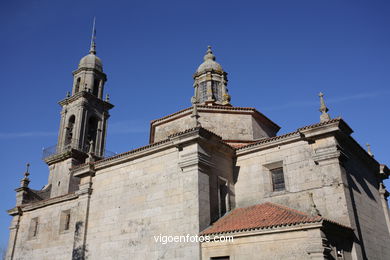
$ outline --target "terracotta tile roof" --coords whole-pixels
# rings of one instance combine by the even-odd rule
[[[247,145],[246,145],[236,148],[236,150],[238,150],[250,147],[255,146],[259,144],[268,143],[273,141],[283,139],[292,136],[297,135],[298,137],[299,133],[298,131],[294,131],[296,132],[292,132],[282,135],[273,137],[265,138],[262,139],[258,141],[254,141],[254,142]]]
[[[255,146],[259,144],[268,143],[273,141],[282,139],[286,138],[290,136],[299,135],[300,131],[301,131],[318,127],[330,124],[341,121],[342,119],[339,117],[327,121],[314,124],[302,127],[297,129],[296,131],[277,136],[273,137],[265,138],[258,141],[256,141],[250,144],[239,147],[236,147],[236,150],[244,149],[250,147]]]
[[[225,143],[226,143],[232,147],[236,149],[249,145],[247,144],[241,144],[229,143],[225,141]]]
[[[268,228],[272,228],[284,226],[290,226],[309,223],[318,223],[324,220],[335,224],[340,225],[335,222],[326,220],[320,216],[311,216],[305,213],[283,206],[268,202],[266,203],[260,204],[244,208],[239,208],[235,209],[217,221],[212,226],[201,232],[201,235],[209,235],[213,234],[237,232]]]

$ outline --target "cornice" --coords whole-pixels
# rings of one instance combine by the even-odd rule
[[[81,98],[85,98],[90,101],[94,101],[98,103],[99,105],[103,106],[105,110],[113,109],[114,105],[95,96],[88,92],[83,90],[75,94],[70,97],[64,99],[58,102],[61,106],[64,106],[74,102],[79,99]]]
[[[222,141],[221,137],[208,130],[201,127],[194,127],[181,132],[170,135],[167,139],[138,148],[118,155],[94,162],[94,171],[97,171],[101,169],[122,163],[127,161],[146,156],[150,154],[156,153],[166,149],[177,148],[187,144],[196,142],[201,139],[214,140],[215,144],[220,145],[234,152],[234,149],[230,146]],[[87,163],[76,166],[70,170],[71,172],[78,173],[82,174],[89,169],[91,163]]]
[[[73,148],[63,152],[46,157],[44,160],[46,164],[51,165],[60,161],[62,161],[69,158],[79,158],[84,159],[89,156],[85,153],[76,149],[73,149]]]
[[[74,76],[80,72],[83,71],[90,71],[95,73],[101,76],[105,80],[103,81],[107,81],[107,75],[105,73],[94,68],[79,68],[77,69],[72,72],[73,76]]]
[[[36,209],[41,208],[59,203],[76,199],[80,196],[79,195],[74,193],[70,193],[65,195],[52,198],[24,205],[16,207],[7,211],[9,215],[13,216],[16,215],[20,214],[20,215],[24,212],[31,211]]]

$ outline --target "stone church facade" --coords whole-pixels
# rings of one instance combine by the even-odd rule
[[[82,58],[74,75],[72,92],[59,103],[62,107],[57,147],[45,151],[44,158],[49,168],[48,184],[41,190],[30,189],[28,169],[16,193],[16,206],[8,211],[12,218],[6,259],[240,259],[390,259],[390,226],[387,202],[388,193],[383,184],[390,171],[357,143],[351,135],[353,131],[342,118],[330,118],[322,93],[320,97],[320,121],[283,135],[277,135],[280,127],[256,109],[231,105],[227,85],[227,74],[217,62],[209,46],[202,63],[194,74],[194,94],[191,107],[152,121],[150,127],[150,143],[143,147],[110,157],[105,154],[105,143],[109,111],[113,106],[103,94],[106,77],[93,40],[89,54]],[[173,236],[196,235],[214,237],[224,235],[234,237],[233,241],[217,241],[158,244],[153,237],[163,234]]]

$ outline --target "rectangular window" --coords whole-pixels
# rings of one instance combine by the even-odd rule
[[[60,232],[67,231],[70,229],[71,214],[70,211],[71,210],[61,211],[60,222]]]
[[[38,233],[38,228],[39,222],[38,224],[38,219],[37,217],[32,219],[31,219],[29,231],[29,237],[30,239],[33,238],[37,237]]]
[[[221,177],[218,177],[218,195],[219,203],[218,201],[219,213],[219,217],[221,217],[226,214],[226,213],[229,209],[229,201],[228,182],[227,180]]]
[[[221,101],[222,97],[221,96],[221,90],[219,86],[219,82],[215,81],[212,81],[212,88],[213,94],[213,98],[218,101]]]
[[[285,190],[285,185],[283,169],[282,167],[278,168],[277,168],[270,170],[272,178],[273,191],[280,191]]]
[[[231,258],[228,256],[222,256],[218,257],[211,257],[210,260],[228,260]]]

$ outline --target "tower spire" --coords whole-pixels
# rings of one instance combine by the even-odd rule
[[[93,22],[93,26],[91,39],[90,50],[90,54],[96,54],[96,42],[95,44],[96,36],[96,30],[95,25],[96,21],[96,17],[94,17]]]
[[[329,110],[325,104],[324,98],[323,97],[324,95],[321,91],[318,95],[320,98],[320,107],[319,111],[323,114],[320,115],[320,122],[322,122],[327,121],[331,119],[328,113],[327,113]]]

